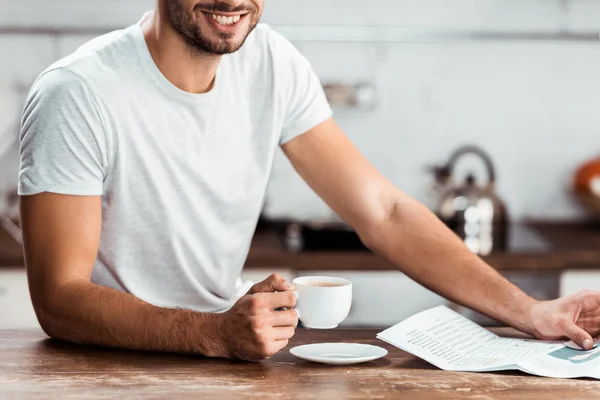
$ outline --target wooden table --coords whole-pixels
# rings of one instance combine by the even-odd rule
[[[390,352],[387,357],[373,362],[351,366],[332,366],[312,363],[294,358],[286,349],[268,360],[260,363],[249,363],[180,355],[144,353],[75,346],[47,339],[41,332],[0,331],[0,399],[136,399],[247,398],[266,399],[270,398],[285,399],[305,398],[310,399],[406,398],[411,399],[455,398],[468,399],[570,399],[581,398],[598,399],[600,391],[600,382],[593,380],[562,380],[535,377],[516,372],[488,373],[463,373],[442,371],[421,360],[376,339],[377,330],[342,330],[318,331],[299,329],[290,346],[315,342],[340,341],[371,343],[387,348]]]

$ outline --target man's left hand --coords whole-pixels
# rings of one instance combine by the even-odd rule
[[[576,294],[549,301],[543,301],[536,303],[531,307],[530,314],[531,322],[534,333],[539,339],[554,340],[568,338],[584,349],[588,350],[593,348],[593,339],[600,334],[600,292],[586,290]]]

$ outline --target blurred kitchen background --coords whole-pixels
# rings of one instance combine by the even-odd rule
[[[430,207],[462,237],[467,245],[529,293],[540,299],[571,293],[585,287],[600,290],[600,226],[597,222],[600,184],[600,0],[370,0],[265,0],[264,20],[287,37],[307,56],[324,84],[340,125],[370,161],[395,184]],[[20,112],[28,89],[41,70],[97,35],[135,23],[154,5],[154,0],[53,0],[0,0],[0,209],[4,231],[0,232],[0,328],[37,326],[29,301],[19,242],[17,203],[15,193],[18,158],[17,138]],[[277,270],[285,275],[330,274],[347,277],[355,282],[355,302],[347,326],[384,326],[395,323],[417,311],[447,302],[395,271],[383,260],[361,249],[354,236],[298,177],[281,153],[276,160],[265,206],[244,276],[257,280]],[[472,312],[454,307],[482,323],[494,323]],[[495,177],[493,186],[488,184],[490,172]]]

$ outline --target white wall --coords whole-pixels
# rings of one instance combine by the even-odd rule
[[[397,185],[423,201],[431,202],[427,192],[429,182],[424,166],[444,161],[451,150],[463,143],[476,143],[488,150],[496,162],[499,182],[498,189],[514,217],[565,218],[578,216],[578,208],[569,197],[567,190],[573,171],[580,162],[600,152],[600,114],[596,110],[600,102],[600,47],[597,43],[513,42],[488,42],[484,43],[430,44],[390,44],[378,52],[369,44],[340,45],[333,51],[327,43],[302,44],[302,48],[313,61],[315,67],[324,77],[334,77],[334,62],[344,65],[342,75],[350,79],[372,79],[377,86],[380,106],[373,112],[365,112],[358,115],[339,114],[340,124],[371,161]],[[293,209],[299,217],[307,213],[305,205],[324,214],[326,210],[291,172],[289,165],[280,159],[273,185],[272,214]],[[294,193],[289,197],[283,201],[284,193]]]
[[[596,112],[600,99],[600,43],[589,41],[497,41],[358,43],[299,41],[294,42],[311,61],[322,79],[367,80],[376,84],[378,105],[374,111],[337,112],[338,121],[351,138],[375,165],[398,186],[431,206],[433,202],[428,193],[429,178],[424,171],[425,166],[443,161],[456,146],[470,142],[482,145],[491,153],[497,165],[499,181],[498,189],[514,217],[569,218],[581,215],[580,209],[569,199],[567,188],[571,174],[578,163],[600,152],[600,113]],[[368,2],[353,0],[277,0],[266,4],[265,21],[286,29],[299,25],[391,26],[496,32],[552,32],[563,30],[586,33],[600,30],[600,2],[592,0],[555,1],[545,0],[375,0]],[[0,0],[0,26],[71,26],[120,27],[134,22],[154,4],[152,0],[107,0],[103,2],[76,0]],[[15,83],[26,87],[43,68],[89,38],[85,36],[50,37],[26,35],[0,35],[0,132],[15,128],[23,96],[14,91]],[[269,215],[321,216],[327,214],[327,208],[295,175],[286,161],[281,156],[277,161],[269,196],[268,210]],[[15,157],[5,159],[0,165],[0,188],[13,182]]]

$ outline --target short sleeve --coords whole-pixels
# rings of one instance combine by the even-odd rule
[[[286,97],[287,101],[282,132],[279,144],[283,144],[308,131],[331,117],[333,113],[325,94],[320,80],[307,59],[289,42],[274,31],[271,33],[278,37],[277,56],[283,67],[282,75],[284,80],[282,87],[288,92]]]
[[[48,71],[40,76],[31,89],[23,111],[20,138],[20,159],[18,191],[20,195],[30,195],[46,192],[71,195],[94,196],[102,195],[106,165],[105,134],[96,101],[82,79],[64,67]]]

